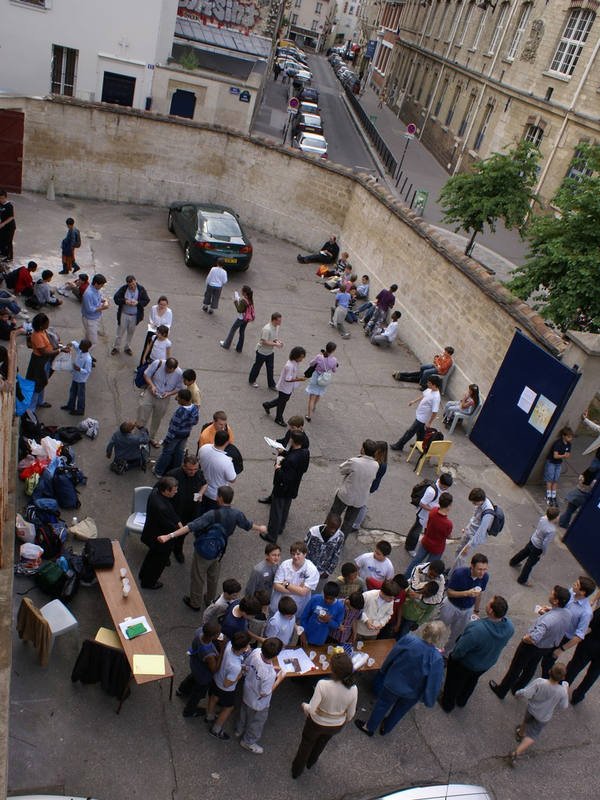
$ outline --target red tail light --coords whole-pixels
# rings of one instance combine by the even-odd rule
[[[205,250],[214,249],[216,248],[216,245],[213,243],[202,241],[197,241],[194,243],[195,247]]]
[[[239,252],[243,254],[251,254],[253,249],[251,245],[246,245],[242,247],[241,247]]]
[[[328,158],[328,154],[327,153],[323,153],[321,156],[321,157],[326,159]]]

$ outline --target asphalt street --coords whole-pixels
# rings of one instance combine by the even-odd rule
[[[585,702],[560,714],[528,757],[513,771],[501,758],[514,747],[514,730],[524,706],[511,696],[502,703],[487,689],[487,677],[501,678],[517,643],[512,641],[496,667],[481,682],[468,706],[448,716],[439,708],[415,707],[389,737],[368,739],[351,725],[332,741],[317,766],[294,782],[289,772],[304,720],[299,704],[311,696],[310,680],[286,680],[276,693],[263,738],[264,756],[244,752],[234,739],[224,743],[208,736],[203,719],[182,719],[180,699],[169,701],[167,682],[135,687],[118,717],[115,702],[97,687],[71,683],[70,676],[81,642],[111,622],[98,587],[80,589],[71,606],[80,628],[57,640],[48,669],[39,669],[30,646],[13,639],[9,783],[10,793],[49,791],[110,800],[193,800],[229,800],[240,797],[286,800],[309,794],[318,800],[367,797],[408,785],[458,781],[486,785],[498,800],[565,797],[588,800],[597,782],[599,708],[597,687]],[[232,276],[216,315],[202,314],[203,273],[185,268],[181,248],[166,229],[166,210],[61,198],[49,203],[42,195],[24,194],[14,199],[19,229],[15,244],[18,264],[33,258],[43,267],[59,268],[59,246],[66,216],[73,216],[82,232],[83,246],[77,261],[89,272],[101,271],[108,279],[106,294],[109,298],[132,272],[154,300],[166,292],[173,310],[174,354],[183,366],[195,368],[203,395],[202,422],[218,408],[226,409],[246,466],[235,485],[235,504],[257,522],[266,522],[266,508],[256,503],[271,487],[274,460],[262,437],[281,434],[260,404],[271,396],[261,374],[259,390],[249,386],[247,378],[260,325],[277,309],[283,313],[284,354],[276,356],[277,371],[290,347],[302,343],[311,358],[330,339],[336,339],[341,367],[307,430],[311,443],[311,462],[281,541],[283,550],[325,516],[338,484],[338,464],[358,451],[365,437],[392,441],[412,422],[415,387],[392,381],[391,371],[416,367],[416,360],[401,343],[389,351],[374,348],[355,325],[350,340],[340,340],[328,325],[331,297],[315,280],[313,265],[297,265],[295,248],[251,228],[255,256],[249,272]],[[520,636],[554,584],[574,582],[581,569],[558,540],[532,575],[533,588],[519,586],[507,561],[529,536],[541,512],[541,488],[519,489],[457,430],[447,467],[454,476],[452,517],[457,533],[470,517],[469,489],[480,484],[504,508],[508,522],[502,535],[486,544],[491,576],[488,594],[503,593]],[[151,474],[110,472],[103,448],[120,421],[134,416],[139,397],[133,385],[133,358],[109,355],[115,331],[115,306],[106,314],[88,391],[87,413],[100,421],[100,438],[74,445],[77,462],[90,479],[81,492],[82,509],[64,515],[93,516],[103,537],[119,538],[130,510],[133,487],[152,483]],[[387,475],[371,501],[364,529],[345,544],[344,561],[368,550],[384,534],[393,545],[392,561],[402,571],[409,561],[401,543],[415,516],[408,499],[416,478],[405,456],[391,454]],[[191,541],[185,542],[186,565],[175,563],[163,573],[164,589],[144,594],[147,608],[176,673],[176,682],[187,674],[186,651],[199,620],[181,601],[188,588]],[[231,293],[247,282],[254,288],[258,320],[248,328],[244,353],[224,352],[218,345],[235,317]],[[222,563],[221,578],[238,577],[243,583],[265,548],[256,534],[234,535]],[[40,413],[46,424],[72,424],[72,418],[59,409],[67,397],[68,374],[56,373],[46,394],[53,407]],[[63,342],[82,337],[79,306],[67,298],[61,308],[48,312]],[[131,537],[124,551],[134,577],[146,552],[138,538]],[[561,487],[573,485],[588,440],[575,440],[573,463]],[[373,701],[367,676],[359,676],[359,716],[367,716]],[[306,413],[306,396],[301,385],[288,405],[287,414]],[[31,580],[15,576],[14,614]],[[146,329],[142,324],[134,336],[134,353],[138,355]],[[48,600],[36,588],[27,595],[38,605]],[[20,344],[20,368],[25,369],[30,352]]]

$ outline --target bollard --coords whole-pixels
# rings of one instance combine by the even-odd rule
[[[55,194],[54,175],[52,175],[49,182],[46,196],[48,201],[54,201],[55,199]]]

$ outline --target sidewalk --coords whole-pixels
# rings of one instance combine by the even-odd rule
[[[405,155],[402,165],[402,174],[398,189],[388,173],[382,170],[386,187],[395,195],[399,197],[405,178],[408,178],[401,199],[405,198],[411,183],[413,187],[408,198],[409,203],[415,189],[423,189],[429,193],[424,219],[436,227],[457,245],[466,245],[468,238],[461,233],[454,234],[452,227],[442,222],[442,211],[437,201],[441,190],[450,176],[434,157],[417,138],[410,140],[405,151],[407,141],[403,135],[406,130],[406,124],[396,116],[387,105],[379,106],[379,98],[372,89],[367,88],[358,99],[363,109],[370,117],[377,130],[400,164],[404,151]],[[507,231],[500,222],[495,235],[487,231],[477,237],[473,257],[492,272],[502,281],[508,280],[510,271],[522,262],[528,249],[516,231]],[[357,119],[356,124],[376,161],[380,161]]]

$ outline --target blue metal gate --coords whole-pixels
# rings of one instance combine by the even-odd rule
[[[579,511],[564,537],[564,541],[571,553],[597,583],[600,585],[600,481],[598,481],[586,502]]]

